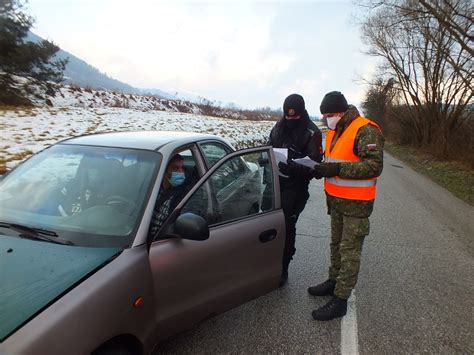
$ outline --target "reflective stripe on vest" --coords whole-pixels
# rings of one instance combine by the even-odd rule
[[[367,187],[376,186],[376,180],[372,179],[367,180],[351,179],[333,178],[329,178],[327,179],[331,184],[339,186],[360,187]]]
[[[368,124],[374,125],[378,128],[380,127],[368,119],[361,117],[357,117],[346,129],[336,142],[332,150],[330,147],[335,135],[335,131],[329,130],[326,137],[326,157],[328,162],[357,162],[361,160],[353,151],[357,134],[360,128]],[[376,178],[368,179],[343,179],[339,177],[325,178],[325,190],[329,195],[345,199],[360,200],[374,200],[376,195]]]

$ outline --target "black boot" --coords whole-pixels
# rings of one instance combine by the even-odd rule
[[[285,285],[287,281],[288,277],[288,270],[286,269],[285,268],[282,272],[281,276],[280,281],[279,287],[281,287]]]
[[[288,270],[290,261],[289,260],[285,260],[283,263],[282,267],[282,271],[281,275],[280,282],[279,286],[281,287],[285,285],[287,281],[288,277]]]
[[[327,304],[312,312],[312,317],[316,320],[322,321],[326,321],[341,317],[343,317],[347,312],[347,300],[338,298],[339,297],[334,296]]]
[[[333,295],[334,290],[336,285],[336,280],[329,279],[324,282],[318,285],[309,287],[308,289],[308,293],[314,296],[320,296]]]
[[[288,273],[289,265],[291,261],[291,258],[289,259],[284,256],[284,259],[282,263],[282,271],[281,275],[280,282],[279,286],[281,287],[285,285],[288,279]]]

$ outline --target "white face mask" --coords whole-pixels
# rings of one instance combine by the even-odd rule
[[[336,116],[331,116],[326,118],[327,122],[328,129],[335,130],[337,124],[341,118],[342,117]]]

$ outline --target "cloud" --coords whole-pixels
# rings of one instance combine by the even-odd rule
[[[279,107],[286,96],[293,92],[300,92],[316,111],[325,92],[336,89],[353,94],[360,100],[360,89],[353,80],[357,72],[366,73],[367,59],[358,51],[361,46],[357,29],[347,23],[352,6],[347,2],[294,2],[246,1],[237,3],[232,1],[217,2],[137,0],[133,2],[122,0],[83,1],[75,0],[66,3],[54,0],[30,0],[30,6],[37,18],[38,34],[45,35],[67,50],[118,79],[135,86],[171,90],[179,88],[225,102],[234,102],[246,107],[266,106]]]

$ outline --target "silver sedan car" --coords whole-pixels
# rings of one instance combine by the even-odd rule
[[[182,132],[122,132],[82,136],[62,141],[33,156],[1,179],[0,184],[0,354],[63,354],[150,353],[160,340],[192,327],[201,321],[266,293],[278,287],[281,270],[285,228],[278,187],[278,172],[271,147],[261,147],[236,151],[224,140],[216,136]],[[186,190],[155,233],[150,233],[153,216],[161,207],[156,203],[163,192],[168,163],[176,154],[180,155],[184,166]]]

